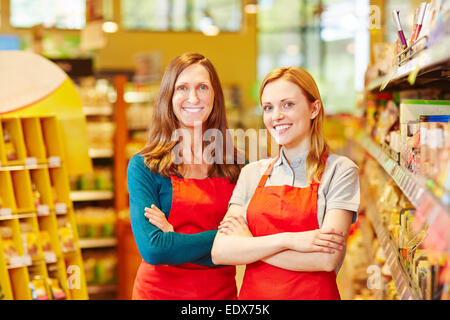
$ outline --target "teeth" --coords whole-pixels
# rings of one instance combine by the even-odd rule
[[[202,110],[202,108],[185,108],[182,110],[188,111],[186,112],[194,113],[198,112]]]
[[[291,125],[278,125],[280,126],[276,126],[274,129],[277,131],[278,131],[289,128]]]

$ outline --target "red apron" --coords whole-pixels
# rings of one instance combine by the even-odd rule
[[[152,265],[142,261],[137,273],[133,291],[133,299],[158,300],[220,300],[237,299],[237,291],[235,279],[236,271],[235,266],[219,267],[213,267],[197,265],[190,263],[179,265]],[[219,224],[225,215],[228,207],[228,203],[235,185],[224,178],[192,179],[184,179],[173,176],[171,178],[173,194],[171,209],[168,220],[173,226],[175,232],[190,234],[217,229]]]
[[[317,218],[317,196],[319,184],[314,181],[309,187],[301,188],[290,186],[264,186],[277,159],[270,164],[262,177],[250,202],[247,211],[247,221],[250,230],[254,236],[262,236],[285,232],[299,232],[319,229]],[[336,282],[336,272],[299,272],[287,270],[270,265],[261,260],[246,266],[245,272],[239,298],[243,300],[341,300]]]

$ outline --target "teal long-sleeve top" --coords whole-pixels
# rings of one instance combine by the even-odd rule
[[[212,230],[194,234],[185,234],[174,232],[164,232],[157,227],[150,223],[144,215],[145,211],[145,207],[149,207],[153,204],[159,208],[165,214],[168,219],[171,208],[172,200],[172,186],[171,179],[151,172],[144,162],[143,156],[139,155],[134,155],[129,162],[127,170],[127,179],[129,194],[131,227],[139,251],[143,259],[148,263],[154,265],[175,265],[187,263],[191,263],[209,266],[215,266],[211,259],[211,252],[212,246],[217,230]]]

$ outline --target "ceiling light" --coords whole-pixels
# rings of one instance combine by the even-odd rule
[[[256,4],[247,4],[244,9],[247,14],[256,14],[258,11],[258,5]]]
[[[208,36],[216,36],[219,32],[220,31],[218,27],[214,25],[209,25],[211,26],[208,26],[203,29],[203,33]]]
[[[118,27],[117,23],[110,21],[105,21],[102,26],[103,31],[107,33],[114,33],[118,31]]]

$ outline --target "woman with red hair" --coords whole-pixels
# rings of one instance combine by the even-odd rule
[[[280,155],[273,159],[265,159],[248,164],[242,170],[230,201],[230,206],[216,236],[212,250],[212,261],[217,264],[247,265],[238,299],[322,299],[331,300],[340,298],[336,282],[336,272],[342,261],[345,250],[345,242],[351,225],[356,219],[359,206],[359,190],[358,167],[348,158],[331,153],[322,133],[324,113],[321,97],[315,81],[309,73],[300,68],[279,68],[269,73],[263,81],[260,91],[260,98],[265,126],[280,146]]]

